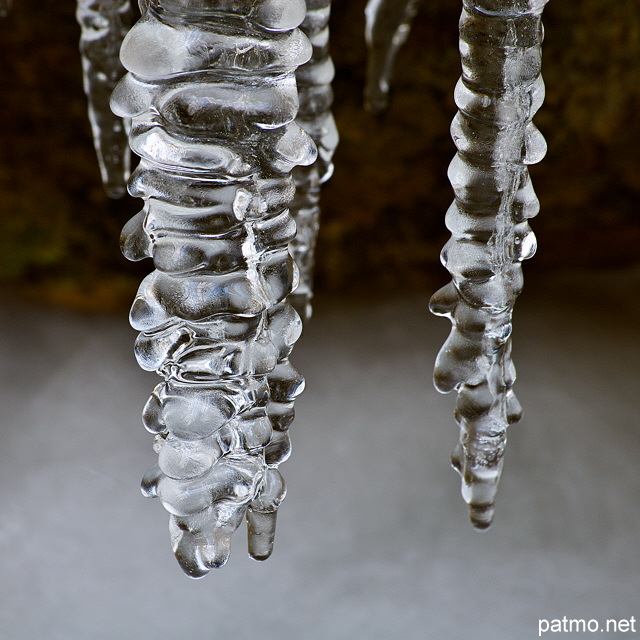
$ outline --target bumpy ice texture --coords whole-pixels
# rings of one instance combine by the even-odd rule
[[[90,120],[104,188],[109,196],[115,198],[122,197],[126,192],[126,184],[130,171],[130,154],[127,131],[128,123],[112,113],[109,104],[112,91],[125,72],[119,59],[120,46],[133,20],[132,10],[129,0],[78,0],[76,16],[81,28],[80,50],[82,55],[84,89],[88,99]]]
[[[420,0],[369,0],[365,8],[366,20],[365,38],[368,48],[368,59],[367,80],[365,90],[365,107],[373,113],[381,113],[388,105],[388,98],[391,78],[396,57],[399,50],[406,40],[409,33],[411,21],[417,12]]]
[[[450,129],[458,151],[449,168],[449,178],[456,197],[445,218],[452,236],[442,251],[442,262],[451,274],[452,282],[437,292],[430,301],[432,312],[450,318],[453,328],[438,356],[435,369],[435,385],[440,392],[459,391],[455,414],[462,434],[451,461],[462,477],[462,494],[469,506],[471,521],[479,529],[488,527],[492,521],[496,490],[502,469],[507,427],[519,420],[522,411],[512,389],[516,375],[511,358],[512,309],[522,286],[521,261],[534,255],[537,243],[527,221],[538,213],[539,206],[526,166],[540,161],[546,152],[545,140],[530,120],[543,102],[544,86],[541,77],[542,12],[547,0],[465,0],[460,23],[461,78],[455,89],[455,100],[459,109]]]
[[[143,478],[143,493],[158,497],[169,512],[172,548],[184,572],[198,578],[227,561],[232,534],[246,516],[251,557],[264,560],[272,551],[277,510],[286,492],[278,466],[290,454],[288,428],[293,418],[293,399],[302,391],[304,380],[287,359],[301,329],[300,318],[285,299],[296,286],[297,271],[287,248],[296,232],[288,207],[296,191],[291,172],[295,165],[310,165],[317,157],[312,139],[294,122],[298,108],[295,69],[311,58],[310,40],[297,28],[306,16],[305,0],[145,0],[141,19],[125,38],[120,56],[128,73],[115,90],[111,105],[119,116],[132,119],[130,146],[142,158],[129,183],[129,192],[144,199],[144,209],[123,228],[123,253],[133,261],[152,256],[156,269],[142,282],[131,311],[131,326],[141,331],[135,345],[138,364],[163,376],[143,411],[146,429],[156,434],[157,463]]]
[[[289,296],[289,301],[306,321],[311,315],[311,301],[313,293],[313,272],[316,241],[319,229],[320,217],[319,205],[321,185],[329,179],[333,171],[332,157],[338,142],[338,133],[331,111],[333,96],[331,85],[334,75],[334,67],[329,54],[329,23],[331,0],[307,0],[307,14],[301,28],[312,44],[313,50],[311,59],[296,71],[300,106],[296,122],[314,139],[318,152],[318,158],[311,166],[296,167],[293,172],[296,189],[296,195],[291,205],[291,213],[297,225],[297,234],[291,244],[292,253],[300,272],[298,288]]]

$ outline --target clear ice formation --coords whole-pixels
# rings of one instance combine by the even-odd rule
[[[365,37],[368,49],[368,59],[367,80],[365,90],[365,105],[368,110],[374,113],[380,113],[387,108],[390,82],[397,53],[406,40],[409,33],[411,20],[417,12],[420,0],[369,0],[365,8],[366,22]]]
[[[512,388],[516,374],[511,358],[512,309],[523,284],[521,262],[536,253],[536,239],[527,221],[539,212],[539,203],[532,186],[527,166],[539,162],[546,153],[546,142],[531,120],[544,100],[544,86],[541,76],[542,12],[548,0],[464,0],[460,24],[461,77],[453,94],[459,110],[452,123],[451,132],[458,151],[447,172],[456,198],[446,214],[446,224],[452,235],[440,255],[453,280],[431,297],[430,311],[450,319],[453,329],[437,357],[434,378],[436,388],[442,392],[458,391],[455,416],[460,428],[460,440],[451,460],[462,479],[462,494],[469,507],[470,519],[477,529],[486,529],[492,522],[496,492],[502,470],[507,427],[521,419],[521,408]],[[417,0],[369,0],[367,7],[367,41],[370,47],[366,97],[371,111],[385,109],[394,59],[405,39],[418,4]]]
[[[296,192],[291,170],[297,165],[311,166],[317,155],[312,138],[295,122],[298,106],[295,70],[310,59],[313,47],[298,26],[306,19],[305,0],[142,0],[142,16],[123,41],[120,59],[128,72],[115,89],[111,106],[119,117],[131,119],[130,145],[142,159],[129,180],[129,193],[144,200],[144,208],[123,228],[122,249],[131,261],[152,257],[156,269],[142,282],[130,313],[131,326],[140,331],[134,351],[143,370],[156,370],[164,379],[154,390],[142,414],[145,427],[154,434],[158,461],[142,479],[143,494],[159,498],[170,514],[170,537],[179,564],[189,576],[200,577],[228,560],[232,533],[247,518],[249,555],[262,561],[272,552],[277,510],[286,492],[278,466],[290,453],[288,430],[294,416],[293,402],[305,383],[288,358],[301,329],[300,317],[285,299],[297,285],[297,269],[288,249],[296,228],[288,208]]]
[[[429,305],[433,313],[450,318],[453,327],[437,358],[434,377],[436,388],[443,393],[458,390],[455,415],[460,427],[460,440],[451,460],[462,477],[462,494],[469,507],[471,522],[481,530],[492,522],[495,496],[502,469],[507,427],[519,420],[522,410],[512,390],[516,374],[511,358],[512,309],[523,284],[521,261],[534,255],[537,243],[528,222],[540,209],[526,166],[541,161],[546,151],[546,142],[531,120],[545,98],[541,74],[542,12],[547,0],[465,0],[460,21],[460,45],[462,75],[455,89],[455,101],[459,109],[450,129],[458,151],[447,172],[456,198],[446,214],[446,225],[453,235],[443,248],[441,260],[452,276],[452,282],[436,292]]]
[[[313,50],[311,60],[297,69],[296,76],[300,103],[297,122],[313,138],[318,151],[318,158],[312,165],[295,167],[293,175],[296,186],[296,195],[291,205],[291,213],[296,223],[297,233],[291,244],[291,250],[300,272],[298,288],[289,296],[289,301],[305,321],[311,316],[312,287],[315,247],[320,221],[320,211],[319,204],[321,185],[329,179],[333,171],[332,157],[338,142],[338,133],[331,111],[333,96],[331,85],[334,75],[334,67],[329,54],[329,23],[331,0],[307,0],[307,14],[301,28],[312,44]]]
[[[88,99],[89,116],[103,184],[108,195],[116,199],[126,194],[126,185],[130,172],[130,152],[128,142],[128,123],[112,113],[109,105],[112,91],[125,72],[119,58],[120,46],[133,21],[132,9],[129,0],[78,0],[76,14],[81,29],[80,48],[82,58],[84,89]]]

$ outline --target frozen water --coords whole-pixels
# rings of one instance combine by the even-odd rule
[[[309,166],[294,167],[293,174],[296,186],[296,195],[289,208],[297,226],[297,233],[291,244],[292,254],[298,266],[300,275],[298,287],[289,297],[290,302],[305,320],[311,316],[311,301],[313,294],[313,272],[315,257],[315,246],[320,224],[320,209],[319,205],[321,185],[329,179],[333,171],[332,157],[338,142],[338,133],[331,111],[333,96],[331,85],[334,74],[334,66],[329,54],[329,23],[331,0],[307,0],[308,12],[300,28],[307,36],[313,47],[311,59],[297,69],[296,74],[300,106],[297,118],[298,124],[309,134],[316,144],[318,155],[316,162]]]
[[[130,172],[130,154],[127,137],[128,123],[112,113],[109,107],[110,96],[116,83],[124,75],[124,69],[119,59],[120,46],[133,20],[132,10],[129,0],[78,0],[76,16],[81,28],[80,48],[82,56],[84,87],[89,102],[89,115],[103,183],[108,195],[115,198],[122,197],[126,192],[126,182]]]
[[[453,281],[435,294],[430,303],[432,312],[449,318],[454,326],[436,360],[434,383],[441,392],[459,391],[455,415],[462,432],[452,458],[453,467],[462,475],[462,492],[475,527],[486,528],[491,524],[496,489],[502,470],[507,427],[521,418],[521,407],[512,390],[516,372],[511,359],[511,316],[514,303],[523,286],[520,262],[533,256],[538,245],[527,220],[537,214],[540,208],[526,166],[540,161],[546,153],[546,142],[531,120],[544,98],[544,85],[540,75],[542,31],[541,14],[547,0],[465,0],[460,21],[460,50],[463,74],[453,93],[459,110],[451,125],[451,134],[458,151],[447,172],[456,197],[446,215],[446,226],[453,234],[440,256]],[[369,58],[366,98],[368,107],[375,112],[386,108],[393,63],[419,5],[417,0],[370,0],[366,8]]]
[[[469,506],[471,520],[478,529],[491,525],[496,491],[502,470],[507,427],[521,418],[521,407],[512,390],[516,372],[511,359],[511,320],[513,305],[522,288],[521,261],[534,255],[537,241],[527,222],[539,209],[526,166],[541,160],[546,151],[546,142],[531,120],[544,98],[544,87],[540,75],[542,34],[541,15],[545,1],[480,0],[465,2],[460,22],[460,48],[463,72],[454,94],[459,111],[452,122],[451,133],[458,151],[448,170],[455,197],[445,222],[453,235],[442,251],[442,261],[452,276],[452,282],[434,295],[430,310],[451,320],[453,328],[436,360],[435,385],[441,392],[458,391],[455,415],[460,427],[460,441],[451,459],[462,478],[462,495]]]
[[[409,33],[411,21],[417,12],[420,0],[369,0],[366,7],[366,25],[365,36],[369,52],[368,59],[367,82],[365,92],[365,105],[371,112],[378,113],[386,108],[395,59],[400,48],[404,43]]]
[[[131,260],[153,257],[155,270],[142,282],[130,313],[131,325],[140,331],[135,353],[142,368],[157,371],[166,380],[156,387],[144,410],[144,426],[154,434],[158,462],[143,479],[144,495],[158,497],[170,514],[171,544],[182,569],[195,578],[226,563],[232,533],[247,518],[250,555],[263,561],[272,551],[277,511],[286,491],[277,467],[291,453],[287,429],[293,418],[293,401],[303,388],[303,379],[287,360],[301,329],[300,318],[286,300],[298,283],[298,271],[287,247],[295,235],[295,222],[288,208],[296,189],[290,172],[297,165],[312,165],[317,157],[314,141],[295,120],[299,105],[294,71],[312,57],[312,44],[298,26],[307,15],[303,0],[262,0],[252,3],[159,1],[143,2],[143,16],[125,37],[120,56],[128,73],[113,92],[112,107],[121,118],[131,118],[131,148],[142,158],[128,185],[131,193],[144,199],[144,209],[123,228],[122,249]]]

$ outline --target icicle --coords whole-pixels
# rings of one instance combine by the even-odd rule
[[[128,144],[127,123],[112,113],[109,107],[110,97],[115,85],[125,72],[119,60],[119,49],[132,21],[132,12],[129,0],[78,0],[76,16],[81,28],[80,51],[81,49],[84,80],[84,89],[88,99],[89,115],[104,188],[109,196],[115,198],[122,197],[126,192],[126,184],[130,171],[130,152]]]
[[[417,12],[420,0],[369,0],[365,9],[366,19],[366,27],[365,36],[369,52],[368,59],[367,82],[365,90],[365,105],[372,113],[381,113],[387,106],[390,81],[396,56],[400,48],[407,38],[410,28],[410,23]]]
[[[156,270],[143,281],[130,313],[132,326],[141,331],[135,347],[140,366],[164,376],[145,407],[143,417],[146,428],[155,434],[159,461],[143,478],[143,493],[159,497],[170,514],[171,543],[182,569],[194,578],[226,563],[232,534],[246,516],[251,557],[264,560],[271,553],[277,510],[286,490],[277,466],[289,456],[288,428],[293,418],[293,402],[305,383],[287,359],[302,327],[298,315],[285,300],[296,284],[296,267],[287,249],[296,228],[287,208],[294,194],[292,167],[314,163],[317,154],[312,140],[294,121],[298,108],[295,69],[311,57],[311,44],[298,27],[306,15],[305,0],[145,0],[142,17],[125,39],[120,57],[129,72],[115,89],[112,105],[118,115],[132,119],[131,148],[142,158],[129,183],[129,192],[144,199],[144,208],[123,229],[123,251],[132,261],[152,256]]]
[[[300,105],[297,122],[313,138],[318,150],[317,162],[308,167],[296,167],[293,172],[296,189],[296,195],[291,206],[291,213],[297,225],[297,234],[291,245],[292,253],[300,271],[299,286],[289,297],[289,301],[306,321],[311,315],[311,307],[314,254],[320,219],[319,203],[321,184],[328,180],[333,172],[332,157],[338,142],[338,133],[330,110],[333,99],[331,84],[334,74],[334,68],[329,53],[329,21],[331,0],[307,0],[307,15],[301,26],[302,31],[307,35],[313,47],[312,59],[297,70],[296,75],[298,85]]]
[[[460,22],[460,46],[463,73],[454,93],[459,111],[450,127],[458,152],[450,166],[449,176],[456,198],[447,214],[446,225],[453,235],[442,251],[442,261],[452,276],[452,283],[439,290],[431,300],[432,312],[450,318],[453,328],[438,356],[435,371],[435,385],[440,392],[458,391],[456,417],[461,429],[460,443],[453,455],[453,464],[462,477],[462,493],[469,506],[472,523],[481,530],[491,525],[495,495],[502,467],[507,427],[520,418],[521,408],[512,390],[516,372],[511,361],[511,321],[513,305],[522,287],[521,261],[532,256],[537,245],[527,220],[537,214],[539,207],[526,167],[541,160],[546,150],[545,140],[530,120],[543,102],[544,86],[540,75],[542,35],[541,14],[547,0],[466,0]]]

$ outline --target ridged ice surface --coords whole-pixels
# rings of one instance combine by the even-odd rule
[[[76,16],[81,28],[80,48],[82,56],[84,87],[88,100],[89,116],[103,184],[108,195],[115,198],[123,196],[126,192],[126,184],[130,171],[130,152],[128,144],[127,122],[112,113],[109,104],[112,91],[125,72],[119,58],[119,51],[123,40],[133,21],[131,6],[129,0],[77,0]]]
[[[502,469],[507,427],[520,419],[521,409],[512,389],[516,374],[511,359],[512,307],[522,287],[521,261],[534,255],[537,243],[527,221],[538,213],[539,206],[526,166],[540,161],[546,152],[545,140],[530,120],[543,102],[544,90],[541,74],[542,11],[547,0],[483,0],[465,2],[460,22],[460,48],[463,72],[454,94],[459,110],[450,129],[458,151],[448,170],[456,198],[446,215],[446,225],[453,235],[442,250],[442,260],[453,280],[433,296],[430,310],[451,320],[453,329],[438,356],[435,371],[435,385],[440,392],[458,391],[455,415],[461,429],[460,442],[453,456],[453,464],[462,476],[462,494],[469,506],[472,523],[479,528],[486,528],[492,521],[495,495]]]
[[[291,244],[292,253],[299,268],[300,274],[298,288],[288,299],[305,320],[311,315],[311,301],[313,293],[313,272],[315,257],[315,248],[320,222],[320,209],[319,205],[321,185],[330,178],[333,171],[332,157],[338,142],[338,133],[331,111],[333,96],[331,85],[334,75],[334,67],[329,54],[329,23],[331,0],[307,0],[307,14],[301,28],[311,42],[313,50],[311,59],[297,70],[296,74],[300,103],[297,122],[314,139],[318,152],[317,160],[310,166],[296,167],[293,172],[296,189],[296,195],[291,206],[291,213],[297,225],[297,234]]]
[[[365,89],[365,106],[374,113],[380,113],[387,107],[390,82],[397,53],[409,34],[411,20],[416,14],[420,0],[368,0],[365,11],[366,17],[366,25],[365,36],[368,49],[368,58],[367,81]]]
[[[295,70],[311,58],[312,44],[298,28],[306,16],[305,0],[152,0],[142,3],[143,15],[124,40],[120,57],[128,73],[116,88],[111,105],[119,116],[131,119],[131,148],[142,158],[129,183],[130,194],[143,198],[145,208],[123,228],[122,250],[132,261],[152,256],[156,269],[142,282],[131,311],[131,325],[140,331],[135,352],[141,367],[164,376],[143,410],[146,429],[156,434],[157,463],[142,480],[145,495],[158,496],[170,514],[170,534],[175,554],[184,572],[196,578],[227,562],[232,534],[246,517],[250,555],[264,560],[272,551],[277,510],[286,492],[277,466],[290,455],[288,428],[293,418],[293,402],[305,383],[288,358],[301,329],[300,317],[285,300],[297,284],[297,270],[287,248],[296,231],[288,208],[296,190],[291,172],[295,165],[311,165],[317,157],[313,141],[295,121],[298,109]]]

